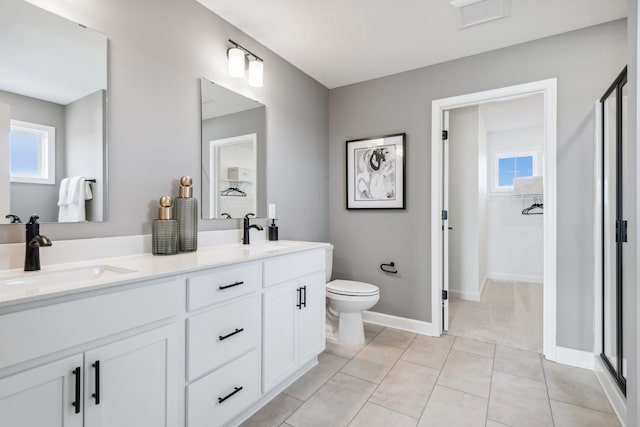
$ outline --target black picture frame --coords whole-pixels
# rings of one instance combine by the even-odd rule
[[[372,209],[405,209],[406,169],[406,132],[388,135],[356,139],[346,141],[345,149],[346,169],[346,206],[347,210]]]

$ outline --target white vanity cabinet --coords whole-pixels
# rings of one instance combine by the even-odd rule
[[[267,392],[284,381],[306,364],[312,361],[325,347],[325,254],[323,249],[270,259],[265,262],[263,306],[264,325],[263,330],[263,392]]]
[[[100,427],[176,426],[180,424],[180,353],[183,346],[178,322],[169,323],[136,333],[130,331],[171,317],[184,309],[184,282],[172,281],[15,312],[0,316],[0,337],[3,343],[1,362],[3,368],[15,370],[15,366],[27,366],[24,370],[4,377],[0,368],[0,425],[7,427],[73,426]],[[73,354],[66,355],[73,348]]]
[[[82,353],[43,365],[6,378],[0,379],[0,425],[8,427],[36,426],[41,427],[83,427],[83,416],[81,412],[76,413],[73,405],[75,401],[76,379],[75,370],[81,368],[83,361]],[[78,387],[81,387],[81,377],[78,376]]]

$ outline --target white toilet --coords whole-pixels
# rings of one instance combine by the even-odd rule
[[[329,281],[331,277],[333,260],[333,247],[326,249],[326,277],[327,323],[327,340],[343,344],[356,345],[365,343],[362,311],[370,309],[379,301],[379,288],[368,283],[346,280],[339,280]]]

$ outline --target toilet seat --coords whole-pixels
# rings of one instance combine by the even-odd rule
[[[346,296],[353,296],[357,297],[364,296],[373,296],[379,294],[379,288],[371,284],[362,282],[346,280],[335,280],[326,284],[326,289],[327,293]]]

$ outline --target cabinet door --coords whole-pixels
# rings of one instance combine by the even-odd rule
[[[87,427],[141,427],[178,426],[177,412],[178,393],[178,361],[176,357],[178,341],[177,326],[171,325],[118,341],[85,353],[85,388],[86,392],[85,419]]]
[[[71,357],[44,365],[0,380],[0,424],[4,427],[28,427],[32,426],[45,427],[81,427],[83,420],[82,411],[77,414],[72,403],[76,402],[76,378],[75,369],[79,376],[83,365],[83,358],[80,354]],[[80,395],[79,404],[82,410],[82,386],[80,381],[78,390]]]
[[[298,365],[297,338],[298,334],[297,313],[297,289],[295,281],[266,291],[263,296],[264,311],[263,338],[264,347],[263,356],[263,392],[266,392],[285,379],[297,369]]]
[[[305,287],[303,294],[303,300],[305,304],[299,312],[299,360],[300,366],[314,358],[325,349],[326,328],[325,309],[326,311],[324,273],[308,276],[299,281],[300,285]]]

